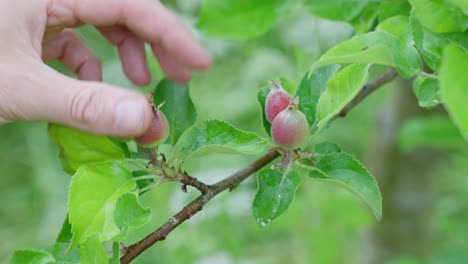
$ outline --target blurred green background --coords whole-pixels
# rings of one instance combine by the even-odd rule
[[[253,264],[310,263],[468,263],[468,148],[465,142],[451,138],[447,144],[425,144],[432,141],[438,142],[446,136],[446,128],[421,135],[416,118],[435,116],[445,119],[445,113],[439,109],[430,110],[418,110],[409,82],[397,80],[375,93],[343,119],[334,122],[329,129],[317,137],[316,141],[329,140],[339,143],[346,151],[355,155],[366,164],[378,179],[384,198],[384,216],[380,223],[376,222],[368,208],[354,196],[338,187],[312,180],[304,180],[289,211],[269,226],[262,228],[252,218],[250,208],[256,188],[256,183],[253,177],[234,192],[222,194],[197,215],[181,226],[165,240],[144,253],[135,263]],[[214,118],[225,120],[242,129],[254,131],[264,135],[260,110],[256,100],[257,88],[267,85],[267,81],[283,76],[297,83],[309,66],[328,48],[353,35],[352,28],[346,24],[314,18],[298,9],[281,18],[273,30],[255,39],[243,42],[222,40],[200,34],[194,27],[200,1],[165,1],[193,30],[195,35],[214,58],[214,64],[210,71],[196,75],[191,83],[191,94],[199,112],[199,120]],[[46,124],[19,122],[0,126],[0,232],[0,263],[5,263],[15,248],[40,248],[53,243],[66,214],[68,184],[71,178],[60,169],[57,148],[47,135]],[[177,184],[167,184],[154,189],[143,197],[145,205],[152,208],[153,220],[147,227],[132,231],[127,243],[135,242],[164,222],[193,197],[195,193],[184,194]],[[193,159],[187,168],[195,176],[207,182],[214,182],[243,166],[256,157],[222,155]],[[105,81],[127,87],[133,87],[122,74],[116,50],[108,45],[94,29],[85,27],[78,31],[103,61]],[[148,55],[154,76],[149,89],[163,76],[154,59]],[[59,71],[66,72],[57,62],[50,63]],[[386,70],[375,66],[374,75]],[[404,150],[397,142],[404,142]]]

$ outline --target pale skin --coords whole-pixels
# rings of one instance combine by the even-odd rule
[[[211,62],[209,55],[200,47],[180,20],[158,1],[151,0],[0,0],[0,124],[19,120],[42,121],[59,123],[93,133],[125,137],[142,135],[150,125],[152,115],[151,108],[146,99],[141,93],[101,82],[102,78],[102,66],[95,53],[78,37],[73,28],[86,24],[94,25],[108,41],[117,47],[124,72],[130,81],[138,85],[148,84],[151,78],[146,61],[144,44],[148,43],[168,78],[181,83],[189,81],[193,71],[209,69]],[[71,78],[61,74],[49,67],[44,62],[57,59],[67,68],[77,75],[78,79]]]

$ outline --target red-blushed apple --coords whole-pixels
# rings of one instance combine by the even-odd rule
[[[270,84],[270,91],[266,99],[265,106],[265,113],[268,120],[271,123],[280,112],[287,108],[293,99],[293,98],[287,91],[283,89],[280,83],[273,80]]]
[[[168,138],[170,128],[169,127],[168,121],[163,112],[157,107],[154,111],[154,115],[152,120],[150,126],[146,132],[140,136],[136,137],[135,140],[139,145],[146,147],[154,147],[164,142]]]
[[[305,115],[301,111],[297,109],[297,105],[291,105],[279,113],[275,118],[272,123],[271,129],[271,133],[272,137],[276,144],[285,149],[290,150],[299,148],[302,146],[304,146],[307,141],[310,132],[308,123]]]

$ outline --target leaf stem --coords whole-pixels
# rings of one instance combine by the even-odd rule
[[[440,77],[434,74],[429,73],[422,71],[418,73],[419,76],[420,74],[420,76],[432,79],[434,79],[438,80],[439,78]]]
[[[143,176],[138,176],[131,179],[135,181],[150,179],[154,179],[156,178],[155,175],[141,175]]]

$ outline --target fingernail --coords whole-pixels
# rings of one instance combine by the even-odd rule
[[[137,101],[131,100],[123,101],[118,104],[115,111],[116,128],[119,135],[134,135],[139,133],[142,129],[144,124],[144,120],[145,110],[143,105]]]

